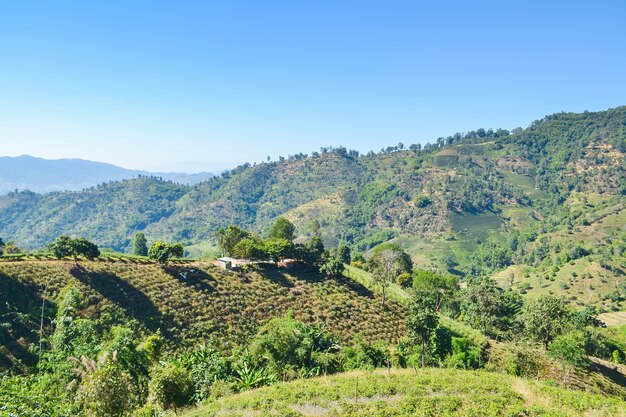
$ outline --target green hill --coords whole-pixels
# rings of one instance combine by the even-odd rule
[[[423,369],[415,370],[403,370],[364,372],[353,372],[326,377],[284,383],[221,398],[183,414],[190,417],[260,415],[269,416],[458,416],[572,416],[621,416],[626,408],[626,401],[589,393],[558,388],[552,385],[495,373],[444,369]]]
[[[292,311],[294,317],[306,322],[322,321],[342,342],[349,342],[357,332],[370,341],[382,340],[397,341],[404,332],[404,309],[393,301],[385,310],[380,307],[380,295],[349,279],[326,279],[311,271],[269,269],[245,273],[226,272],[208,263],[194,262],[161,267],[151,262],[114,258],[95,262],[81,261],[78,269],[71,261],[35,260],[0,263],[0,368],[24,369],[36,363],[42,305],[45,298],[44,319],[44,337],[51,334],[56,310],[56,298],[61,289],[71,283],[80,290],[85,301],[81,307],[81,316],[93,318],[114,317],[117,322],[124,322],[138,333],[146,335],[160,330],[172,349],[189,348],[208,341],[227,353],[235,345],[245,343],[264,322]]]
[[[298,154],[276,162],[243,165],[217,178],[189,187],[145,177],[106,184],[79,192],[38,195],[27,192],[12,193],[0,198],[0,235],[28,249],[40,248],[63,232],[83,235],[103,246],[119,250],[128,250],[130,238],[135,231],[145,231],[149,238],[179,240],[189,247],[212,239],[216,229],[232,222],[262,233],[276,216],[289,213],[301,223],[300,234],[306,234],[307,220],[318,220],[327,239],[345,238],[362,250],[395,236],[407,236],[417,240],[416,244],[451,234],[459,239],[453,261],[462,262],[473,249],[499,228],[526,228],[549,216],[557,203],[568,199],[574,191],[599,194],[604,197],[619,196],[624,188],[624,165],[626,106],[602,112],[577,114],[567,113],[556,114],[535,122],[527,129],[487,131],[483,129],[443,138],[419,151],[398,146],[365,155],[344,148],[328,149],[308,155]],[[488,216],[483,226],[467,227],[475,219],[467,215]],[[560,219],[572,213],[561,212]]]

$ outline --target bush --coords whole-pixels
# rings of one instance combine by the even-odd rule
[[[230,361],[222,356],[218,351],[212,348],[203,345],[182,357],[181,361],[186,368],[190,373],[193,379],[195,390],[193,401],[201,401],[209,397],[212,391],[213,384],[217,381],[226,380],[232,373]]]
[[[183,367],[177,364],[171,363],[165,363],[153,369],[149,386],[149,397],[150,401],[167,409],[174,408],[175,410],[179,407],[187,405],[190,401],[194,393],[194,387],[192,378],[188,371]]]
[[[341,353],[343,360],[343,366],[345,370],[360,369],[374,369],[380,367],[387,366],[388,352],[387,347],[381,344],[377,345],[373,345],[368,343],[359,336],[356,336],[353,345],[342,349]]]
[[[327,372],[332,361],[320,353],[332,354],[337,351],[337,345],[332,335],[326,331],[322,325],[309,325],[293,319],[289,313],[286,317],[273,319],[260,329],[258,333],[252,341],[250,349],[255,362],[266,366],[273,372],[277,373],[284,379],[289,379],[306,374],[320,374],[324,368]]]
[[[452,347],[452,354],[444,361],[446,366],[454,368],[474,369],[479,367],[480,349],[471,345],[469,341],[466,338],[452,337],[451,343]]]
[[[132,394],[133,390],[130,375],[117,366],[116,361],[107,360],[105,355],[100,362],[100,367],[95,361],[91,361],[83,357],[81,362],[85,367],[85,369],[77,372],[80,374],[81,380],[76,398],[76,402],[81,405],[88,416],[100,417],[117,416],[123,416],[131,409],[132,403]]]

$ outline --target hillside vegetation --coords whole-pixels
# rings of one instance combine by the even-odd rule
[[[151,177],[107,183],[79,192],[59,192],[41,195],[26,191],[0,196],[0,236],[24,249],[40,249],[64,233],[88,238],[104,248],[129,252],[132,247],[131,239],[137,231],[143,231],[151,242],[159,239],[182,242],[191,256],[217,255],[215,231],[232,223],[263,235],[275,218],[282,215],[297,225],[297,242],[319,233],[329,247],[346,240],[353,250],[366,253],[378,243],[393,240],[408,251],[417,267],[469,276],[492,276],[505,288],[511,287],[523,295],[563,294],[573,306],[592,304],[610,311],[626,310],[626,286],[622,277],[626,274],[626,197],[625,152],[626,148],[626,106],[597,113],[559,113],[537,121],[525,129],[487,131],[483,129],[438,139],[435,144],[390,147],[364,155],[341,148],[325,148],[309,155],[299,154],[273,162],[242,166],[195,186],[183,186]]]
[[[268,416],[389,416],[460,416],[527,416],[578,417],[584,415],[613,417],[624,416],[626,405],[625,401],[577,391],[570,391],[547,384],[505,375],[476,371],[432,369],[402,370],[366,372],[354,372],[327,377],[284,383],[218,399],[183,415],[189,417],[259,415]]]
[[[200,343],[209,343],[228,353],[234,346],[245,344],[257,331],[260,326],[272,318],[282,316],[291,311],[294,317],[307,322],[324,322],[327,328],[343,342],[349,342],[357,333],[371,342],[379,340],[397,341],[403,333],[403,308],[393,302],[384,309],[380,307],[380,296],[357,283],[346,279],[327,279],[313,271],[269,269],[244,273],[227,272],[207,263],[193,262],[163,267],[150,262],[140,263],[136,260],[119,259],[93,262],[81,261],[79,268],[69,261],[37,260],[0,263],[0,310],[3,326],[0,330],[0,367],[17,369],[35,365],[38,353],[32,349],[39,341],[39,321],[44,300],[44,337],[51,334],[60,290],[71,284],[80,290],[85,300],[81,307],[81,316],[107,319],[111,322],[124,322],[140,334],[148,335],[160,330],[172,348],[191,347]]]
[[[341,148],[325,148],[310,155],[298,154],[275,162],[243,165],[218,177],[191,187],[177,185],[154,178],[142,178],[106,184],[78,192],[37,195],[27,192],[12,193],[0,198],[0,234],[27,249],[41,248],[62,233],[80,234],[104,247],[127,250],[134,231],[145,231],[148,238],[181,241],[186,247],[212,241],[218,228],[233,223],[262,233],[277,216],[285,214],[298,223],[300,235],[308,235],[311,221],[318,221],[327,243],[346,238],[356,249],[363,250],[394,237],[408,237],[412,246],[435,243],[436,249],[420,259],[441,266],[444,250],[452,249],[448,265],[466,262],[469,254],[502,228],[522,231],[535,227],[558,227],[561,221],[586,218],[586,206],[560,208],[555,214],[555,205],[569,199],[573,192],[598,195],[603,199],[621,195],[624,188],[624,165],[626,106],[602,112],[577,114],[565,113],[552,115],[536,122],[526,129],[487,131],[483,129],[439,139],[419,150],[417,145],[407,149],[401,144],[364,155]]]

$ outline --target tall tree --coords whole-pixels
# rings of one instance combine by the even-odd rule
[[[345,264],[350,264],[351,260],[351,252],[349,247],[345,241],[341,241],[338,246],[337,249],[337,256],[339,260]]]
[[[491,279],[486,279],[480,280],[476,279],[469,282],[467,287],[462,291],[461,302],[461,309],[464,316],[464,320],[470,324],[474,328],[481,329],[485,334],[489,334],[496,324],[501,316],[504,306],[504,295],[502,289],[498,287],[496,282]]]
[[[295,237],[295,227],[292,222],[287,219],[283,217],[278,217],[275,221],[271,227],[269,231],[269,239],[285,239],[292,242]]]
[[[133,242],[133,254],[140,256],[147,256],[148,252],[147,241],[145,235],[141,232],[137,232],[134,237]]]
[[[216,235],[218,241],[218,245],[224,255],[233,256],[233,250],[238,243],[244,239],[250,237],[250,233],[247,231],[235,225],[232,224],[227,227],[219,229]]]
[[[456,296],[459,290],[458,278],[451,275],[441,275],[434,272],[422,269],[417,269],[413,275],[413,287],[416,291],[421,290],[433,293],[435,300],[435,308],[438,313],[442,308],[449,310],[453,310],[453,304],[455,304]]]
[[[407,320],[407,328],[411,342],[420,346],[422,367],[425,367],[426,350],[436,330],[439,320],[437,313],[437,302],[436,293],[425,288],[419,288],[414,291]]]
[[[541,297],[527,300],[522,310],[522,314],[526,335],[532,340],[540,342],[547,351],[550,342],[562,333],[570,320],[570,313],[562,299],[549,295],[542,295]]]

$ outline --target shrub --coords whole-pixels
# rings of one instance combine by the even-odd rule
[[[83,365],[84,369],[77,369],[76,372],[81,380],[76,397],[76,402],[82,406],[87,415],[96,417],[123,416],[131,409],[133,388],[130,375],[118,366],[115,359],[116,355],[112,354],[111,361],[105,353],[98,362],[87,359],[83,356],[81,361],[74,360]]]
[[[192,378],[188,371],[183,367],[174,363],[165,363],[153,369],[151,373],[151,379],[149,385],[149,395],[150,401],[167,409],[173,408],[176,409],[189,403],[194,393],[194,387]]]

